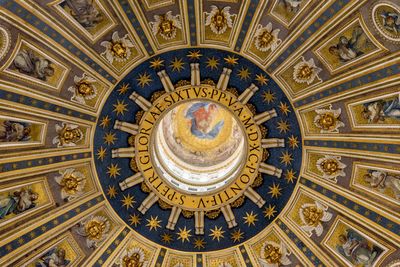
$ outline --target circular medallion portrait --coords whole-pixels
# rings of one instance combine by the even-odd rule
[[[383,2],[375,5],[372,10],[372,15],[374,24],[377,29],[381,35],[387,39],[394,42],[400,42],[400,7],[393,3],[389,2]]]

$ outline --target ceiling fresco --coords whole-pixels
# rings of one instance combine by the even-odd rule
[[[18,0],[0,1],[0,266],[111,266],[230,267],[253,266],[267,267],[290,266],[400,266],[400,4],[394,0],[264,0],[160,0]]]

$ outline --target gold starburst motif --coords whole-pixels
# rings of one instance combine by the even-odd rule
[[[195,248],[201,250],[199,249],[205,248],[206,241],[205,243],[204,238],[196,238],[194,242],[194,244],[193,242]]]
[[[258,83],[260,86],[267,85],[267,84],[269,80],[267,77],[262,74],[256,74],[256,78],[255,79]]]
[[[132,215],[131,214],[129,219],[130,225],[134,225],[132,226],[136,227],[139,225],[140,225],[141,221],[141,218],[136,213]]]
[[[178,237],[178,240],[181,240],[183,244],[185,241],[190,242],[189,238],[192,236],[190,233],[192,230],[190,229],[188,230],[185,225],[185,227],[183,229],[179,228],[179,232],[177,233]]]
[[[124,94],[128,91],[130,87],[129,84],[123,83],[118,90],[119,94],[120,95]]]
[[[207,58],[207,62],[205,63],[207,63],[206,67],[210,68],[211,70],[219,68],[218,67],[219,63],[219,59],[217,59],[213,56],[212,58]]]
[[[130,196],[130,194],[126,195],[128,196],[123,195],[123,199],[121,200],[122,202],[123,207],[126,207],[127,211],[129,208],[133,208],[133,204],[134,204],[137,202],[135,201],[133,196]]]
[[[173,61],[171,61],[170,67],[171,67],[173,71],[177,71],[179,72],[184,69],[184,63],[182,58],[179,59],[175,57]]]
[[[120,101],[118,99],[116,104],[113,104],[114,110],[113,108],[113,112],[114,112],[118,115],[122,114],[123,116],[124,114],[128,109],[127,108],[127,104],[125,104],[124,100]]]
[[[100,149],[97,150],[97,154],[95,155],[97,155],[97,159],[101,160],[102,161],[103,161],[106,155],[106,150],[108,149],[104,149],[101,145]]]
[[[238,71],[237,76],[242,80],[246,80],[250,78],[250,72],[248,68],[243,67]]]
[[[277,206],[269,204],[267,208],[266,206],[264,212],[263,210],[264,216],[264,217],[270,219],[272,216],[272,218],[275,217],[275,213],[277,212],[276,207]]]
[[[115,178],[120,175],[120,170],[122,169],[118,167],[118,164],[115,164],[111,163],[111,165],[107,167],[108,171],[107,170],[107,175],[108,173],[110,178]]]
[[[291,135],[288,140],[289,147],[291,147],[293,149],[300,147],[297,145],[299,144],[298,137],[293,135]]]
[[[287,151],[283,152],[282,151],[282,156],[280,157],[281,161],[281,163],[283,163],[286,165],[284,166],[291,165],[292,160],[293,162],[292,154],[291,154]]]
[[[113,185],[112,187],[110,184],[107,190],[107,194],[110,198],[111,199],[116,197],[117,196],[117,192],[115,186]]]
[[[296,172],[295,172],[291,169],[289,170],[287,170],[285,174],[285,180],[289,183],[293,183],[296,178]]]
[[[163,243],[170,244],[173,240],[172,235],[168,233],[164,233],[161,235],[161,239]]]
[[[103,116],[100,123],[100,125],[104,130],[104,128],[109,126],[111,120],[110,119],[108,115],[104,116]]]
[[[191,52],[190,50],[187,56],[188,57],[190,58],[188,59],[195,60],[199,60],[202,55],[200,52],[200,50],[192,50]]]
[[[146,72],[139,74],[139,76],[136,80],[138,81],[138,85],[142,88],[150,84],[153,80],[151,78],[150,74],[149,74]]]
[[[258,214],[254,214],[254,213],[252,210],[250,213],[246,212],[246,216],[243,217],[245,221],[245,222],[249,227],[253,225],[254,226],[255,226],[255,222],[259,221],[258,220],[257,218]]]
[[[239,242],[244,238],[244,232],[240,232],[242,231],[239,229],[235,230],[232,234],[231,232],[231,239],[234,243]]]
[[[277,198],[282,194],[281,191],[283,189],[281,189],[279,184],[276,185],[274,182],[272,186],[269,186],[270,191],[267,193],[270,194],[272,198]]]
[[[278,123],[277,129],[278,128],[280,132],[281,134],[282,132],[285,133],[289,130],[290,126],[287,121],[280,120]]]
[[[263,102],[265,102],[269,104],[272,102],[274,102],[276,98],[275,95],[275,93],[270,91],[269,89],[268,91],[264,91],[262,97],[263,95]]]
[[[158,216],[153,217],[152,215],[150,219],[146,219],[148,223],[145,225],[150,228],[149,229],[150,231],[154,230],[157,231],[159,227],[160,229],[161,227],[160,223],[163,221],[159,220],[158,221]]]
[[[225,237],[222,235],[226,232],[222,230],[222,227],[219,227],[219,229],[216,225],[214,229],[210,229],[211,233],[211,234],[208,235],[212,237],[212,241],[213,240],[217,239],[218,242],[220,242],[220,239]]]
[[[287,103],[280,102],[279,108],[281,112],[285,114],[287,116],[289,112],[291,112],[289,107]]]
[[[237,61],[240,59],[234,56],[230,56],[230,55],[224,58],[224,59],[226,63],[226,64],[234,66],[235,65],[239,63]]]
[[[115,133],[109,132],[108,133],[107,132],[103,138],[104,139],[104,143],[108,145],[113,144],[114,144],[117,139],[115,135]]]
[[[156,70],[157,69],[159,69],[164,66],[164,60],[163,60],[159,57],[157,58],[156,58],[151,61],[150,62],[150,67]]]

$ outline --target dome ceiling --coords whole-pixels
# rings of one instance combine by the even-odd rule
[[[399,166],[400,100],[399,80],[400,6],[394,1],[214,0],[111,1],[101,0],[15,0],[0,2],[0,233],[0,266],[170,266],[174,267],[225,266],[400,266],[399,231],[400,170]]]

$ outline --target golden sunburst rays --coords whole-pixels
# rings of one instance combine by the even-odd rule
[[[243,233],[240,229],[236,229],[235,231],[231,233],[231,240],[235,243],[237,243],[241,241],[244,237],[244,231]]]
[[[201,56],[203,56],[200,52],[200,50],[191,50],[193,51],[189,51],[187,55],[187,57],[191,60],[199,60]]]
[[[190,237],[192,236],[191,233],[192,230],[191,229],[187,229],[186,226],[182,229],[183,228],[179,228],[178,234],[177,232],[178,238],[176,239],[181,240],[182,243],[189,242],[190,242]]]
[[[102,161],[103,161],[107,153],[107,149],[102,147],[102,145],[97,151],[96,156],[97,154],[97,159],[101,160]]]
[[[273,183],[273,185],[271,186],[269,186],[269,190],[268,194],[270,194],[272,198],[277,198],[282,194],[281,190],[283,189],[281,188],[279,183],[277,184]]]
[[[218,67],[220,63],[219,64],[219,59],[214,57],[214,56],[210,58],[207,58],[206,65],[206,67],[212,69],[210,70],[218,69]]]
[[[206,242],[205,243],[204,238],[196,238],[193,243],[194,247],[195,248],[199,250],[205,248]]]
[[[298,148],[299,148],[299,141],[297,136],[291,135],[288,139],[288,143],[289,147],[293,149]]]
[[[126,195],[123,195],[123,199],[121,199],[122,205],[124,207],[126,207],[127,211],[129,208],[133,208],[133,206],[136,202],[133,196],[130,196],[130,194]]]
[[[277,213],[276,206],[274,205],[269,204],[267,208],[266,206],[263,212],[264,213],[264,217],[270,219],[275,217],[275,213]]]
[[[260,86],[267,85],[269,80],[264,74],[256,74],[255,80]]]
[[[257,214],[255,214],[252,210],[250,213],[246,212],[246,216],[243,217],[245,224],[250,227],[251,226],[255,226],[255,224],[258,220],[257,216],[259,215]]]
[[[100,121],[100,125],[103,129],[107,127],[109,127],[111,120],[109,116],[107,114],[105,117],[104,115]]]
[[[107,195],[108,195],[110,199],[112,199],[116,197],[118,193],[117,194],[117,190],[114,185],[111,186],[110,184],[107,189]]]
[[[150,68],[155,69],[153,70],[161,69],[164,65],[164,60],[162,60],[159,56],[158,58],[154,58],[154,59],[150,61]]]
[[[113,104],[114,110],[113,108],[113,112],[117,114],[118,115],[124,115],[127,110],[128,112],[127,106],[129,105],[127,104],[126,104],[124,100],[120,101],[121,100],[117,100],[117,103]]]
[[[117,141],[116,133],[109,132],[105,134],[103,138],[104,140],[104,144],[110,145],[115,143],[116,139]]]
[[[144,88],[146,86],[150,85],[150,84],[153,80],[151,79],[151,75],[146,72],[142,73],[140,73],[137,79],[136,78],[138,85],[142,88]]]
[[[135,213],[133,214],[131,214],[129,220],[130,225],[134,226],[135,227],[136,227],[141,224],[141,219],[139,215]]]
[[[119,96],[120,95],[125,94],[130,88],[130,87],[129,83],[123,83],[118,89]]]
[[[229,65],[234,66],[238,64],[238,62],[239,58],[233,55],[234,56],[228,55],[230,56],[224,57],[224,59],[226,64]]]
[[[276,99],[275,92],[271,92],[269,89],[268,91],[264,91],[262,95],[263,99],[263,103],[264,102],[268,104],[270,104],[270,103],[275,101]]]
[[[162,242],[166,244],[170,244],[173,240],[173,238],[171,234],[169,233],[163,233],[162,235],[161,233],[161,238]]]
[[[293,183],[296,179],[296,172],[291,169],[288,169],[284,175],[284,179],[288,182],[286,183]]]
[[[239,80],[246,80],[250,79],[251,74],[248,68],[247,67],[243,67],[237,72],[237,76],[241,79]]]
[[[286,133],[288,132],[290,128],[290,124],[285,120],[283,120],[281,119],[277,124],[277,129],[279,129],[279,132],[282,133]]]
[[[184,68],[184,64],[186,63],[184,63],[182,58],[179,58],[179,60],[176,56],[170,63],[170,67],[171,67],[173,72],[181,72]]]
[[[110,178],[115,178],[120,175],[120,170],[122,169],[118,167],[118,164],[114,164],[112,162],[111,165],[107,167],[107,174],[108,174]]]
[[[161,227],[161,223],[162,221],[158,219],[158,216],[153,217],[152,215],[150,218],[151,219],[146,219],[147,223],[148,222],[146,225],[149,229],[150,231],[154,230],[157,231],[159,227],[160,229]]]
[[[282,154],[280,158],[281,159],[281,163],[285,164],[285,166],[291,165],[293,160],[292,154],[287,151],[283,152],[282,153]]]
[[[220,227],[214,226],[214,229],[210,229],[211,233],[208,235],[212,237],[212,240],[218,240],[216,241],[220,242],[220,240],[224,238],[224,233],[226,232],[222,230],[222,227]]]
[[[288,112],[289,113],[291,112],[290,108],[288,104],[283,102],[280,102],[279,107],[280,111],[286,116],[288,116]]]

